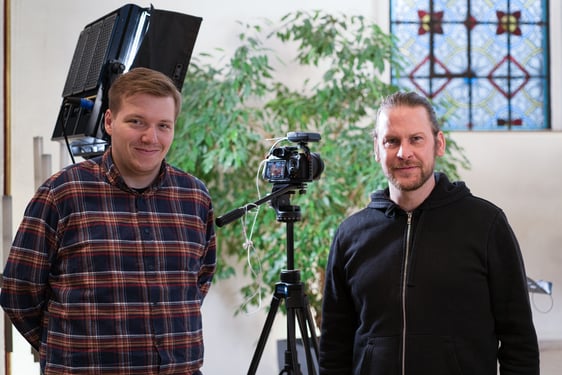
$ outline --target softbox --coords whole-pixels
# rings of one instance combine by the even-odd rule
[[[151,8],[142,8],[133,4],[128,4],[87,25],[80,34],[62,94],[62,102],[51,140],[65,141],[72,155],[88,158],[103,153],[110,141],[103,130],[103,117],[107,107],[107,92],[113,81],[117,76],[135,67],[146,67],[162,72],[172,79],[177,88],[181,91],[202,19],[191,15]]]

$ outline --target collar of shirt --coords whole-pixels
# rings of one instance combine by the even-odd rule
[[[100,165],[106,176],[110,184],[118,187],[122,190],[137,194],[140,194],[137,190],[129,187],[124,180],[117,166],[112,159],[111,151],[111,147],[100,157],[99,161]],[[165,180],[167,172],[167,162],[164,160],[161,165],[159,174],[156,178],[142,193],[147,193],[156,190],[162,186]]]

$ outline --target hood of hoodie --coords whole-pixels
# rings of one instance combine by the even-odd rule
[[[445,174],[440,172],[435,172],[436,185],[430,194],[422,204],[415,209],[417,210],[432,209],[450,204],[471,194],[470,190],[463,181],[459,181],[451,182]],[[390,199],[389,192],[389,188],[376,191],[371,194],[371,200],[368,207],[384,211],[386,216],[392,217],[396,214],[397,210],[403,211],[397,204]]]

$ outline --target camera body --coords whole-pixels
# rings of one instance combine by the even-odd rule
[[[280,147],[272,149],[266,162],[262,177],[272,183],[280,183],[300,184],[310,182],[319,178],[324,168],[324,164],[318,153],[310,152],[306,142],[316,142],[320,140],[320,135],[316,133],[291,132],[287,134],[287,140],[298,143],[298,146],[290,146]]]

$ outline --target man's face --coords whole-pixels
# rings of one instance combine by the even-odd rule
[[[146,94],[136,94],[124,99],[118,112],[114,113],[107,109],[105,116],[105,128],[111,139],[112,157],[129,187],[138,188],[143,188],[149,185],[158,175],[161,164],[173,142],[175,122],[175,104],[172,97],[157,97]]]
[[[423,186],[433,175],[435,160],[436,156],[443,156],[445,148],[445,140],[442,132],[438,133],[437,138],[433,135],[429,117],[424,107],[420,106],[413,107],[399,106],[385,110],[381,113],[377,123],[377,135],[374,146],[376,159],[381,165],[383,171],[392,187],[399,191],[405,192],[414,191]]]

